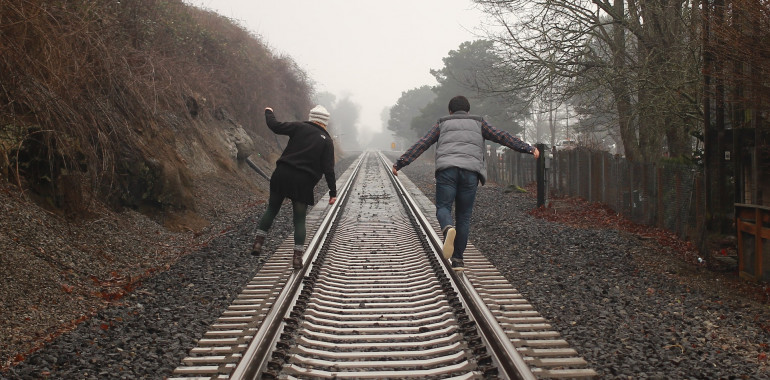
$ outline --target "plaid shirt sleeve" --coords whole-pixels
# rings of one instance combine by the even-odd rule
[[[411,147],[398,159],[394,165],[397,171],[408,165],[412,162],[424,152],[432,145],[438,141],[440,130],[437,122],[428,132],[426,135],[419,140]]]
[[[498,129],[490,125],[486,121],[482,121],[482,134],[483,138],[508,147],[519,152],[526,153],[533,153],[535,149],[534,147],[524,142],[506,131]]]

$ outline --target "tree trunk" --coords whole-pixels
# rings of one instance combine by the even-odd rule
[[[613,53],[613,68],[616,75],[612,82],[611,87],[617,110],[620,133],[623,143],[626,158],[633,162],[637,160],[639,155],[638,148],[639,145],[635,129],[631,121],[632,105],[629,85],[625,70],[626,65],[625,63],[626,47],[625,38],[625,28],[621,25],[622,20],[616,20],[613,28],[614,38],[614,43],[611,48]],[[624,0],[615,0],[614,4],[616,15],[622,18],[625,13]]]

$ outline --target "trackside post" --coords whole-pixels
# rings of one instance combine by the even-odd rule
[[[536,161],[536,174],[537,196],[537,207],[545,206],[546,181],[546,177],[545,173],[546,167],[546,159],[547,153],[545,144],[541,143],[537,143],[536,147],[541,153],[539,157]]]

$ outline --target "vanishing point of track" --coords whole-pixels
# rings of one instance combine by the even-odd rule
[[[389,163],[379,153],[365,153],[341,176],[338,202],[331,206],[322,198],[308,215],[309,242],[302,270],[291,268],[292,242],[289,238],[268,258],[264,265],[174,372],[175,379],[239,379],[243,378],[320,379],[446,378],[459,379],[494,378],[524,379],[547,378],[588,378],[598,376],[586,363],[483,256],[470,244],[465,254],[466,271],[456,273],[441,256],[441,243],[435,218],[426,218],[436,210],[405,176],[393,177]]]

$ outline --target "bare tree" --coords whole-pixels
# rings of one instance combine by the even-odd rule
[[[580,90],[601,91],[611,95],[619,133],[622,138],[626,156],[632,160],[654,161],[659,158],[664,139],[675,154],[689,156],[689,131],[697,125],[698,111],[697,89],[698,81],[698,42],[691,30],[693,6],[686,0],[475,0],[485,12],[493,16],[498,27],[491,30],[489,34],[505,59],[501,66],[499,81],[504,89],[530,89],[533,97],[547,94],[554,99],[566,100]]]

